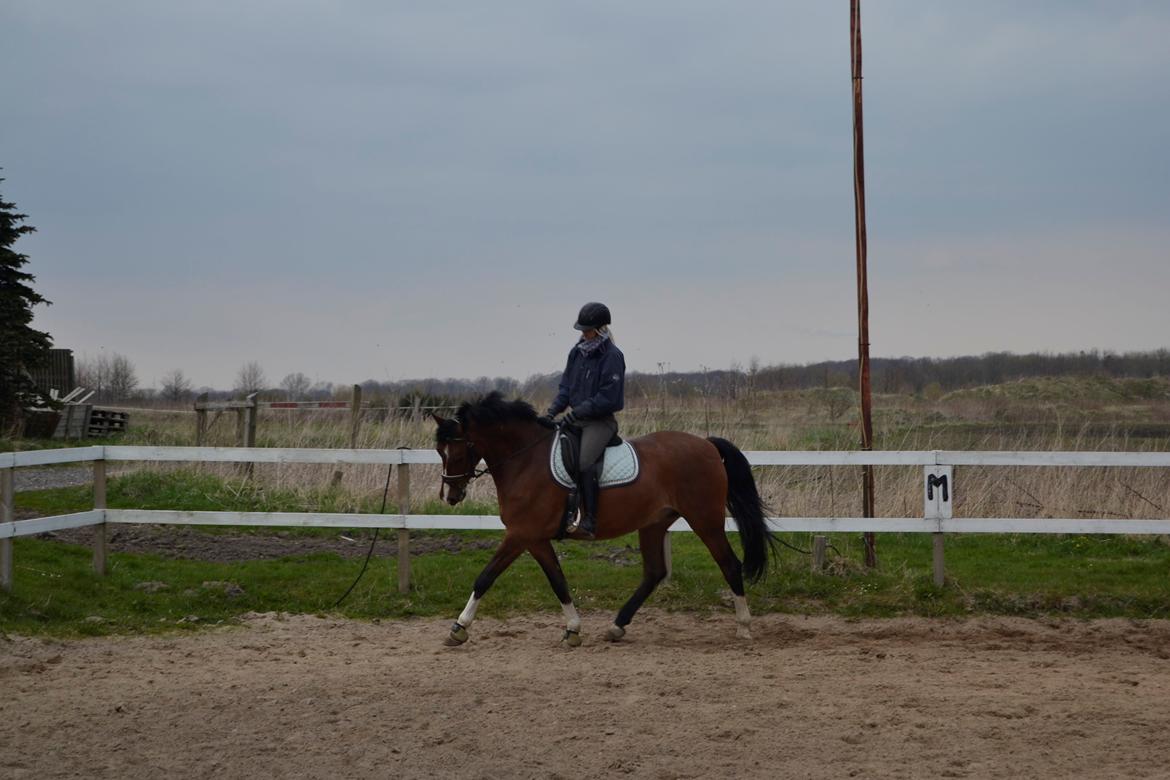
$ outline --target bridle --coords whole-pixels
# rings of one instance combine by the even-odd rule
[[[444,460],[444,469],[441,475],[442,482],[447,486],[451,486],[454,480],[461,479],[467,477],[469,482],[474,480],[489,473],[490,470],[486,467],[479,469],[472,469],[461,474],[450,474],[446,473],[446,461]],[[478,462],[481,458],[474,450],[474,443],[463,437],[458,438],[444,439],[443,443],[463,442],[467,442],[466,451],[466,455],[468,462],[473,463]]]
[[[440,499],[443,499],[443,487],[449,488],[454,487],[457,480],[466,479],[468,483],[492,472],[487,466],[480,469],[472,468],[461,474],[446,474],[447,463],[444,457],[443,470],[441,476]],[[510,454],[497,464],[498,468],[525,452],[546,440],[557,432],[556,428]],[[443,443],[466,442],[466,455],[469,463],[476,463],[482,458],[475,450],[475,444],[465,437],[447,438],[443,439]],[[463,422],[456,417],[455,419],[462,428]]]

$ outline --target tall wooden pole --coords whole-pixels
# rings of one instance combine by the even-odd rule
[[[351,402],[351,424],[349,444],[350,449],[357,449],[362,419],[362,387],[356,383],[353,387]],[[338,465],[333,474],[331,485],[335,488],[340,485],[343,477],[342,471]]]
[[[862,49],[860,0],[851,0],[851,56],[852,70],[855,231],[859,332],[859,369],[861,416],[861,450],[872,451],[872,407],[869,350],[869,319],[867,264],[867,239],[866,230],[862,85]],[[863,504],[863,517],[874,517],[874,477],[872,465],[865,465],[862,474]],[[873,532],[866,532],[864,536],[865,562],[868,567],[876,566],[875,538]]]

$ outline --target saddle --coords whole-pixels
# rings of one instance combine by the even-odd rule
[[[630,443],[623,440],[615,432],[602,456],[602,471],[600,477],[600,488],[605,488],[626,485],[636,480],[639,473],[639,463],[636,451]],[[570,489],[575,488],[575,478],[579,471],[578,466],[580,446],[580,432],[563,430],[558,433],[551,451],[550,468],[555,481],[563,487]]]

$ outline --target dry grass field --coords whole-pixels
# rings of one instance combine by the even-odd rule
[[[925,397],[880,394],[875,397],[875,448],[886,450],[992,450],[1163,451],[1170,447],[1170,379],[1034,379]],[[812,390],[749,393],[734,400],[705,397],[644,396],[631,398],[619,418],[623,435],[633,437],[657,430],[680,430],[728,438],[744,450],[856,450],[856,393],[845,387]],[[1161,518],[1170,510],[1170,479],[1156,469],[963,467],[956,476],[955,512],[964,517]],[[792,516],[847,516],[861,514],[857,469],[821,467],[769,467],[756,469],[762,492],[777,514]],[[349,443],[349,415],[347,410],[274,410],[260,413],[257,446],[346,447]],[[358,443],[363,448],[430,447],[434,430],[430,420],[366,410]],[[194,415],[187,409],[134,412],[124,444],[193,445]],[[919,467],[883,467],[876,469],[878,516],[912,516],[920,512]],[[284,466],[258,468],[260,482],[282,489],[321,488],[333,475],[330,467]],[[386,473],[380,468],[347,467],[343,485],[356,501],[382,492]],[[235,420],[225,415],[210,428],[208,445],[231,446],[235,443]],[[490,503],[495,499],[489,479],[474,483],[469,498]],[[435,469],[421,468],[418,485],[438,485]],[[547,398],[528,399],[541,408]]]

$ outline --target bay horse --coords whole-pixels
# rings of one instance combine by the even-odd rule
[[[640,462],[638,477],[630,484],[600,490],[596,539],[611,539],[637,530],[643,563],[643,580],[618,613],[606,636],[612,641],[620,640],[635,613],[666,575],[664,539],[670,525],[682,516],[710,551],[733,594],[738,637],[750,640],[750,617],[743,581],[755,582],[765,575],[770,557],[775,558],[775,541],[766,525],[765,510],[745,455],[729,441],[713,437],[706,439],[683,432],[658,432],[631,440]],[[451,420],[432,414],[437,426],[435,443],[443,465],[442,485],[448,504],[455,505],[464,499],[469,481],[488,472],[495,482],[505,535],[494,555],[476,579],[467,605],[451,628],[445,644],[456,647],[466,641],[480,601],[496,579],[526,550],[537,560],[561,604],[566,620],[565,643],[580,646],[580,620],[551,540],[557,537],[568,491],[553,479],[549,462],[556,428],[522,400],[507,401],[496,391],[461,405]],[[745,551],[742,565],[725,533],[725,506],[734,519]],[[476,468],[483,460],[487,472]]]

